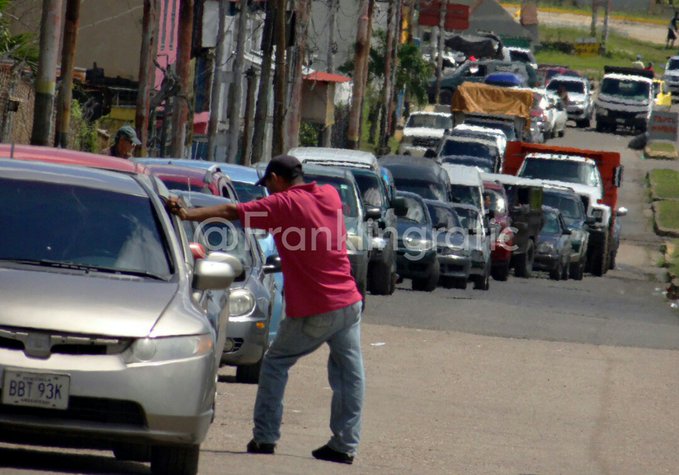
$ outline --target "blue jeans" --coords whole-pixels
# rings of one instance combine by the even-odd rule
[[[280,437],[280,427],[283,410],[283,398],[289,370],[299,358],[311,353],[327,342],[330,349],[328,361],[328,380],[333,393],[331,407],[330,427],[333,435],[327,445],[335,450],[354,455],[359,443],[361,424],[361,414],[364,392],[364,372],[360,342],[361,301],[352,305],[335,311],[303,318],[287,318],[281,321],[278,333],[263,359],[254,411],[254,439],[261,443],[276,443]]]

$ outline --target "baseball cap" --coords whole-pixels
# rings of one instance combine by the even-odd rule
[[[129,125],[125,125],[118,130],[116,134],[116,140],[123,136],[129,140],[135,145],[141,145],[141,142],[138,137],[134,128]]]
[[[289,155],[279,155],[272,158],[266,168],[264,175],[257,181],[256,185],[264,186],[265,182],[271,175],[273,173],[286,179],[291,180],[298,177],[303,176],[302,165],[296,157]]]

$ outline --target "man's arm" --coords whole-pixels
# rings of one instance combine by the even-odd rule
[[[236,204],[229,203],[207,207],[195,208],[188,208],[183,204],[179,198],[173,196],[168,199],[167,203],[167,207],[170,212],[179,216],[182,220],[195,221],[203,221],[212,218],[221,218],[231,221],[239,219]]]

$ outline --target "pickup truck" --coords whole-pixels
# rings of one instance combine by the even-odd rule
[[[579,195],[587,211],[589,238],[587,253],[588,270],[597,276],[602,276],[614,264],[618,246],[620,228],[617,218],[626,215],[627,209],[618,207],[618,190],[622,181],[623,167],[620,163],[620,154],[615,152],[597,151],[539,144],[531,144],[512,142],[508,146],[505,158],[503,173],[528,178],[538,179],[544,182],[571,188]]]
[[[643,132],[647,130],[654,104],[653,72],[634,68],[606,67],[605,72],[595,104],[596,128],[598,132],[610,131],[614,132],[619,126],[630,128],[635,131]]]

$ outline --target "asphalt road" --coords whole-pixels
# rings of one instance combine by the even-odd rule
[[[434,293],[412,292],[406,280],[392,297],[369,297],[364,322],[363,342],[368,381],[362,450],[353,468],[314,461],[308,451],[325,443],[330,392],[325,382],[325,349],[302,361],[293,369],[286,397],[283,436],[276,456],[253,456],[242,453],[250,433],[255,386],[236,384],[232,367],[220,371],[216,419],[202,448],[200,473],[274,473],[279,474],[320,473],[448,473],[511,474],[594,473],[598,474],[673,473],[679,462],[674,442],[679,422],[676,406],[676,369],[679,362],[679,347],[679,317],[661,294],[652,260],[660,241],[651,233],[643,183],[645,170],[657,164],[642,161],[625,147],[629,137],[600,134],[569,128],[565,137],[552,143],[621,151],[626,169],[620,202],[631,210],[624,220],[619,267],[600,279],[587,274],[582,281],[551,282],[544,273],[528,280],[511,277],[508,282],[491,282],[490,291],[437,289]],[[117,462],[109,452],[32,448],[0,444],[0,473],[108,473],[149,474],[147,464]]]

